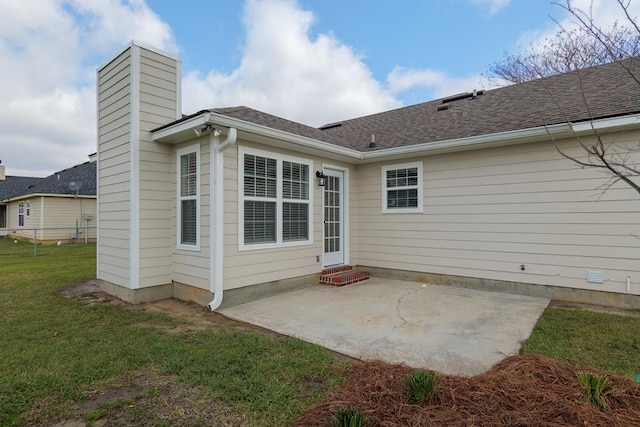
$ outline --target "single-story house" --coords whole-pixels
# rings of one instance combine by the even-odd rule
[[[89,161],[55,173],[45,178],[13,176],[6,176],[4,166],[0,164],[0,235],[23,240],[35,240],[43,243],[96,240],[96,167],[95,156],[91,156]]]
[[[181,111],[181,60],[135,41],[98,70],[98,237],[97,276],[104,290],[133,303],[171,297],[207,304],[214,311],[221,303],[232,304],[299,286],[317,283],[323,269],[348,265],[377,276],[464,286],[626,307],[640,308],[640,196],[622,182],[613,183],[597,168],[582,168],[560,154],[552,140],[564,153],[584,160],[586,156],[579,143],[592,144],[597,135],[620,150],[630,147],[628,162],[637,158],[640,135],[640,86],[619,62],[492,90],[476,91],[314,128],[246,107],[204,109],[186,116]],[[637,60],[624,64],[639,72]]]

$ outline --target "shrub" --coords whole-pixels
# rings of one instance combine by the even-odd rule
[[[351,407],[342,407],[344,408],[339,408],[333,418],[332,427],[364,427],[364,417],[361,412],[357,408]]]
[[[609,382],[608,378],[604,375],[600,375],[589,371],[581,371],[576,373],[582,389],[583,394],[590,400],[594,407],[605,410],[608,410],[608,405],[604,397],[610,393]]]
[[[409,400],[413,402],[420,402],[431,396],[437,388],[437,373],[433,372],[427,372],[420,370],[416,370],[405,377],[405,383],[409,389]]]

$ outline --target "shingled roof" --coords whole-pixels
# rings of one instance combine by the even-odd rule
[[[192,117],[207,111],[302,136],[361,151],[368,151],[512,131],[568,122],[577,122],[626,115],[640,112],[640,83],[631,75],[640,76],[640,57],[624,61],[607,64],[491,90],[477,91],[476,96],[471,92],[314,128],[243,106],[205,110],[185,118]],[[373,134],[375,137],[375,148],[368,147]]]
[[[356,144],[361,151],[367,149],[372,135],[375,135],[376,149],[404,146],[525,129],[567,122],[578,122],[640,112],[640,83],[633,78],[626,67],[640,77],[640,57],[623,63],[612,63],[486,91],[481,91],[474,97],[472,93],[464,94],[346,121],[326,127],[324,132]]]
[[[24,193],[25,190],[31,188],[39,181],[45,178],[28,177],[14,176],[6,176],[5,180],[0,180],[0,201],[7,200],[17,196]]]
[[[75,183],[75,188],[80,187],[77,195],[92,196],[96,195],[96,162],[86,162],[58,172],[57,172],[45,178],[7,176],[5,180],[0,182],[0,201],[3,201],[32,194],[50,194],[75,195],[76,191],[72,189],[71,182]]]

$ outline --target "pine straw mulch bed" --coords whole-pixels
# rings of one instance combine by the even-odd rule
[[[366,426],[550,426],[640,426],[640,384],[621,376],[591,369],[581,369],[553,359],[533,354],[521,354],[506,358],[484,374],[473,377],[438,375],[438,388],[432,396],[420,404],[409,403],[407,397],[408,390],[404,384],[404,377],[415,369],[402,365],[394,365],[378,361],[367,362],[348,367],[348,379],[345,385],[327,395],[324,400],[312,408],[295,421],[294,426],[329,426],[337,408],[356,407],[364,416]],[[611,386],[610,393],[606,398],[609,407],[607,411],[596,409],[582,393],[576,373],[584,370],[607,375]]]

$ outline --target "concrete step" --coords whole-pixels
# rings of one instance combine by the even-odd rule
[[[335,266],[327,268],[322,270],[321,275],[322,276],[329,275],[341,272],[352,270],[352,266],[348,265],[338,265],[340,266]]]
[[[321,275],[319,283],[336,286],[343,286],[363,281],[369,279],[369,273],[361,270],[354,270],[349,266],[343,266],[349,269],[341,268],[342,266],[333,268],[340,268],[339,270],[331,273]],[[332,269],[322,270],[325,271]]]

